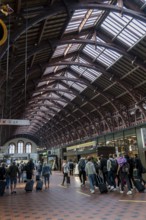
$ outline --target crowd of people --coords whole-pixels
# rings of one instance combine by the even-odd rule
[[[4,190],[3,189],[3,184],[5,184],[5,188],[8,189],[10,189],[10,193],[12,194],[16,194],[16,190],[17,182],[26,182],[33,179],[34,177],[34,173],[35,171],[35,175],[43,178],[44,180],[44,182],[45,188],[49,188],[50,175],[52,174],[51,169],[51,167],[46,163],[42,164],[40,161],[38,164],[34,164],[33,160],[31,158],[27,163],[23,163],[23,161],[19,163],[17,163],[14,161],[9,165],[5,164],[7,163],[2,163],[0,166],[0,191]]]
[[[103,184],[107,187],[108,191],[118,191],[123,194],[126,189],[127,195],[131,195],[134,188],[137,188],[137,191],[141,192],[145,192],[145,185],[146,183],[144,179],[142,174],[146,172],[146,171],[137,155],[133,158],[132,158],[127,155],[118,154],[120,155],[118,156],[118,158],[116,154],[109,154],[108,160],[102,154],[98,159],[90,156],[86,158],[81,157],[77,164],[70,160],[68,161],[64,160],[62,164],[63,179],[61,185],[64,186],[65,182],[70,185],[70,176],[77,175],[79,178],[82,187],[84,187],[88,181],[90,188],[90,192],[95,194],[95,189],[99,188],[100,185]],[[52,174],[51,166],[46,163],[42,163],[34,164],[31,158],[26,164],[24,163],[16,164],[16,162],[12,162],[9,166],[3,163],[0,167],[0,185],[3,180],[6,184],[5,188],[10,189],[11,194],[16,194],[16,189],[17,181],[22,182],[28,181],[34,179],[34,170],[36,175],[36,181],[40,181],[40,176],[44,181],[45,188],[49,188],[50,179],[50,175]]]
[[[86,158],[81,157],[79,161],[76,165],[71,161],[73,160],[65,161],[64,161],[62,166],[63,172],[63,180],[61,185],[64,185],[65,179],[68,184],[68,180],[69,172],[72,176],[74,172],[75,173],[78,173],[82,188],[86,184],[87,180],[88,180],[90,187],[90,189],[91,193],[95,193],[95,189],[97,189],[99,185],[99,181],[103,182],[107,187],[109,191],[115,191],[119,190],[120,193],[124,193],[124,190],[127,189],[127,195],[131,195],[134,188],[138,185],[140,185],[141,189],[137,188],[137,191],[145,192],[145,183],[146,183],[142,176],[142,174],[146,172],[146,171],[137,155],[136,154],[134,158],[132,158],[127,155],[119,154],[119,157],[115,154],[109,154],[109,159],[105,158],[102,154],[98,159],[98,160],[90,156]]]

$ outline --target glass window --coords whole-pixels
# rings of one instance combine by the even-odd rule
[[[11,143],[9,146],[9,154],[14,154],[15,152],[15,144]]]
[[[32,149],[32,145],[29,143],[27,143],[26,146],[26,153],[31,153]]]
[[[24,143],[21,141],[19,141],[18,144],[18,154],[22,154],[24,150],[23,147],[24,149]]]
[[[106,18],[102,24],[101,27],[113,35],[113,39],[117,38],[118,39],[123,43],[132,48],[139,40],[145,36],[146,29],[146,25],[145,22],[139,20],[131,17],[132,16],[123,15],[122,17],[118,15],[120,14],[116,12],[110,12],[110,13]]]

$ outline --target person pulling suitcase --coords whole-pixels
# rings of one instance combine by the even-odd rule
[[[133,170],[133,175],[134,185],[138,191],[139,192],[145,192],[145,188],[143,184],[142,183],[141,179],[140,178],[138,168],[137,170],[136,165]]]

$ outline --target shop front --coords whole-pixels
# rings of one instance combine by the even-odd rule
[[[98,138],[97,141],[98,145],[100,146],[115,147],[115,154],[116,152],[118,156],[119,154],[120,153],[127,154],[131,157],[134,157],[135,154],[139,154],[139,150],[137,138],[137,132],[136,128],[132,128],[134,129],[124,130],[119,132],[108,134]]]

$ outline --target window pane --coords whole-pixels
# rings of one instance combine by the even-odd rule
[[[14,154],[15,152],[15,145],[14,144],[10,144],[9,147],[9,154]]]
[[[29,143],[27,143],[26,146],[26,153],[31,153],[31,151],[32,145]]]
[[[18,142],[18,153],[21,154],[23,153],[23,144],[24,146],[23,142]]]

